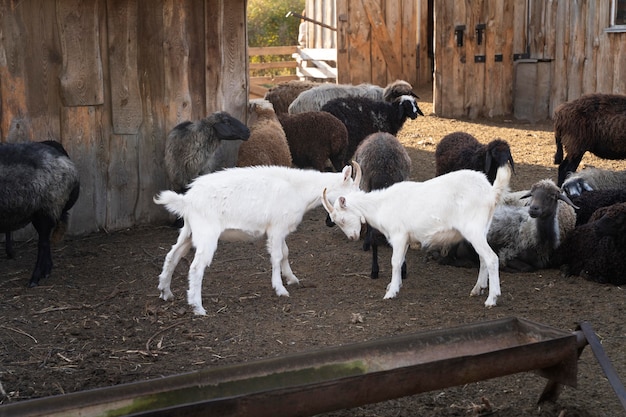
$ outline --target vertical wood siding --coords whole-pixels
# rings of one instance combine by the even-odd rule
[[[62,143],[79,169],[81,180],[81,195],[71,213],[69,234],[79,234],[102,229],[111,230],[168,218],[163,208],[151,202],[155,193],[168,187],[163,165],[164,142],[167,132],[181,121],[198,119],[213,111],[224,110],[245,121],[247,92],[246,0],[55,0],[0,0],[0,136],[2,142],[55,139]]]

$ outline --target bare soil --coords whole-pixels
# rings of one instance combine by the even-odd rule
[[[172,286],[176,298],[171,303],[158,299],[157,281],[164,258],[177,236],[177,231],[165,224],[65,238],[53,251],[55,266],[51,277],[36,288],[26,288],[36,255],[36,242],[30,241],[16,245],[17,259],[0,258],[0,404],[4,404],[171,375],[217,366],[321,349],[341,345],[507,317],[520,317],[570,332],[582,321],[590,322],[619,375],[626,378],[625,323],[626,300],[623,288],[589,282],[579,277],[562,278],[558,270],[543,270],[532,273],[501,273],[502,294],[495,309],[484,308],[485,297],[468,297],[477,277],[477,270],[438,265],[422,251],[410,250],[407,256],[408,275],[396,300],[382,300],[390,275],[390,248],[381,249],[381,279],[369,279],[371,253],[362,251],[361,242],[349,242],[339,229],[325,227],[323,208],[309,212],[297,231],[289,237],[290,261],[302,285],[289,289],[291,297],[277,297],[271,287],[269,258],[263,243],[221,243],[212,265],[205,274],[202,299],[208,315],[196,318],[186,304],[186,275],[192,254],[179,265]],[[536,404],[546,380],[533,373],[522,373],[325,414],[329,416],[595,416],[624,416],[624,411],[589,346],[580,355],[577,388],[565,387],[556,403]],[[539,179],[557,177],[552,160],[555,149],[551,123],[529,124],[504,118],[472,121],[445,119],[433,116],[430,91],[424,91],[420,105],[426,116],[407,123],[399,135],[413,159],[413,180],[426,180],[434,176],[434,152],[436,144],[447,133],[463,129],[485,142],[499,136],[510,143],[517,166],[511,189],[525,189]],[[605,168],[626,169],[624,162],[604,161],[587,154],[582,163]]]

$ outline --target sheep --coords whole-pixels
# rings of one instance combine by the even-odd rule
[[[355,152],[354,159],[361,167],[362,173],[360,188],[366,192],[377,189],[386,188],[395,183],[409,179],[411,171],[411,160],[406,150],[396,137],[388,133],[379,132],[370,135],[363,140]],[[385,238],[368,224],[363,247],[364,250],[372,249],[372,258],[371,279],[377,279],[379,275],[378,252],[378,242]],[[406,262],[404,262],[401,271],[402,278],[406,278]]]
[[[484,174],[473,170],[460,170],[422,182],[403,181],[394,184],[387,188],[365,192],[361,190],[337,198],[333,205],[327,199],[324,191],[322,195],[322,203],[334,223],[338,225],[349,239],[355,240],[359,238],[362,223],[367,223],[381,232],[392,247],[392,277],[384,297],[388,299],[396,297],[402,284],[401,269],[409,245],[416,242],[423,248],[448,245],[466,238],[480,255],[480,267],[477,281],[469,295],[478,295],[488,286],[489,292],[485,307],[495,307],[500,290],[498,258],[487,242],[486,237],[494,210],[509,186],[511,171],[507,164],[499,168],[495,183],[491,185]]]
[[[555,250],[575,227],[577,206],[549,178],[536,182],[529,190],[506,194],[495,210],[487,236],[488,243],[498,255],[501,269],[510,272],[529,272],[548,267]],[[452,247],[449,252],[439,260],[439,264],[469,267],[478,266],[478,260],[475,251],[464,241],[457,247]]]
[[[605,189],[626,189],[626,170],[617,171],[600,169],[589,167],[578,172],[574,172],[567,176],[561,187],[570,197],[577,196],[586,191]]]
[[[184,191],[192,180],[199,176],[225,167],[224,162],[227,158],[226,153],[234,151],[234,148],[224,149],[220,152],[220,144],[224,141],[244,141],[249,138],[250,132],[247,126],[226,112],[214,112],[205,118],[194,122],[188,121],[178,124],[171,130],[166,138],[164,163],[168,177],[173,189],[177,191]],[[240,142],[234,142],[237,148],[232,163],[232,167],[236,162],[236,158]]]
[[[189,271],[189,288],[186,299],[196,315],[205,315],[207,311],[202,307],[201,290],[204,271],[210,264],[220,239],[229,240],[252,240],[267,235],[267,247],[271,257],[272,273],[272,286],[278,296],[289,296],[280,276],[285,276],[287,284],[295,284],[299,282],[289,266],[286,237],[297,228],[305,213],[321,204],[320,190],[327,187],[332,196],[358,189],[361,175],[360,169],[355,166],[355,179],[352,178],[353,167],[346,166],[341,173],[331,173],[277,166],[257,166],[241,168],[231,168],[199,177],[194,180],[185,194],[179,194],[172,191],[163,191],[153,198],[156,204],[164,205],[168,211],[184,219],[184,223],[176,242],[166,256],[159,280],[160,299],[167,300],[173,297],[170,287],[173,272],[180,259],[187,254],[192,245],[197,249]]]
[[[560,268],[562,276],[577,275],[589,280],[601,283],[609,283],[615,285],[626,285],[626,276],[624,272],[626,268],[626,203],[618,203],[597,210],[588,223],[576,227],[558,248],[553,259],[553,267]]]
[[[377,101],[364,97],[347,97],[330,100],[321,109],[332,114],[345,124],[348,132],[348,145],[345,164],[351,158],[359,144],[364,138],[370,134],[381,131],[396,135],[403,125],[407,118],[416,119],[418,115],[424,116],[414,96],[404,95],[397,98],[391,103]]]
[[[285,133],[294,165],[300,168],[311,168],[321,171],[327,170],[329,159],[334,171],[340,172],[346,159],[345,154],[348,143],[348,133],[344,124],[328,112],[305,112],[296,114],[286,114],[277,115]]]
[[[626,95],[608,94],[598,94],[585,95],[577,99],[561,104],[554,113],[554,125],[556,148],[554,163],[559,164],[557,185],[561,186],[569,172],[575,172],[584,154],[588,151],[601,158],[610,159],[626,159]],[[568,155],[563,159],[564,149]]]
[[[5,233],[5,249],[9,258],[15,257],[12,245],[12,232],[32,223],[38,234],[38,251],[36,263],[28,285],[33,288],[39,284],[40,279],[49,277],[53,266],[50,243],[61,239],[67,227],[69,211],[77,201],[80,190],[79,172],[65,150],[59,142],[48,140],[49,141],[16,143],[0,145],[0,232]]]
[[[249,116],[248,125],[250,132],[250,136],[248,140],[242,143],[239,149],[238,156],[237,166],[241,167],[257,165],[269,165],[292,166],[292,158],[286,136],[281,124],[270,102],[263,100],[252,100],[249,104]]]
[[[291,104],[288,109],[289,114],[293,114],[312,111],[320,111],[325,104],[334,99],[355,96],[367,97],[376,101],[386,101],[391,102],[403,95],[409,95],[418,98],[413,92],[412,87],[408,82],[401,80],[396,80],[388,85],[384,88],[374,85],[365,83],[357,85],[345,84],[322,84],[302,92]]]
[[[481,144],[475,137],[468,133],[462,132],[453,132],[443,137],[437,146],[435,152],[436,176],[442,175],[460,169],[471,169],[483,172],[487,175],[488,179],[492,184],[495,179],[497,169],[503,165],[509,163],[514,172],[514,163],[509,144],[504,140],[497,138],[487,144]]]
[[[277,115],[288,113],[289,105],[297,98],[299,94],[321,84],[316,82],[305,80],[289,80],[291,81],[281,83],[269,89],[263,97],[270,102],[271,102]]]
[[[599,189],[595,191],[586,191],[579,195],[571,197],[571,199],[578,207],[576,214],[576,224],[577,226],[588,222],[593,214],[597,209],[621,202],[626,202],[626,188],[621,189]]]

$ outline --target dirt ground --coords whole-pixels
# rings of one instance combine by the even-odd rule
[[[439,265],[420,251],[410,250],[407,256],[408,275],[397,299],[382,300],[390,275],[390,249],[381,249],[381,279],[369,279],[371,254],[361,250],[361,242],[349,242],[339,229],[325,227],[323,208],[309,212],[297,231],[288,238],[291,265],[302,285],[289,289],[291,297],[277,297],[271,287],[269,258],[263,243],[221,243],[212,265],[205,274],[202,299],[208,315],[196,318],[186,304],[186,278],[190,257],[180,263],[171,286],[176,298],[171,302],[158,299],[157,282],[164,258],[178,233],[166,224],[65,238],[53,251],[55,266],[51,277],[35,289],[26,288],[36,255],[34,240],[16,245],[17,259],[9,260],[0,254],[0,403],[8,404],[31,399],[150,379],[207,368],[308,351],[506,317],[524,318],[570,332],[583,320],[590,323],[620,376],[626,379],[626,328],[623,315],[626,311],[624,288],[596,284],[578,277],[562,278],[557,270],[544,270],[533,273],[501,273],[502,294],[495,309],[484,308],[485,297],[468,297],[478,271]],[[324,414],[328,416],[462,416],[481,415],[504,416],[612,416],[626,415],[590,348],[586,346],[578,363],[578,388],[565,387],[556,403],[536,404],[546,380],[533,373],[522,373]],[[505,119],[469,121],[443,119],[432,115],[431,95],[425,91],[420,106],[427,116],[407,123],[399,135],[413,159],[413,180],[425,180],[433,176],[435,144],[447,133],[461,129],[486,142],[498,136],[510,142],[517,167],[511,189],[523,189],[542,178],[556,179],[556,167],[552,163],[554,144],[551,122],[534,125]],[[605,161],[586,155],[582,164],[625,170],[624,162]]]

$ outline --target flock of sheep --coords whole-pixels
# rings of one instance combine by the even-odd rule
[[[563,275],[579,275],[595,281],[620,285],[626,283],[626,173],[589,168],[575,173],[585,151],[610,159],[626,159],[626,96],[606,94],[587,95],[559,106],[554,116],[556,146],[555,163],[560,164],[557,182],[548,179],[539,181],[528,190],[510,192],[509,182],[516,166],[508,142],[499,138],[483,145],[467,132],[454,132],[441,139],[435,153],[436,177],[424,182],[409,181],[411,158],[396,137],[406,120],[423,116],[410,84],[397,80],[384,88],[367,84],[357,86],[291,81],[271,89],[263,100],[250,101],[246,123],[224,112],[216,112],[201,120],[175,125],[166,138],[164,165],[173,191],[162,191],[153,200],[178,218],[179,235],[165,259],[158,286],[162,300],[173,298],[170,286],[175,265],[194,247],[196,252],[190,267],[187,299],[195,314],[204,315],[201,293],[203,274],[212,261],[219,240],[246,240],[266,237],[272,268],[271,284],[278,296],[290,295],[284,285],[299,283],[289,264],[286,237],[297,228],[306,212],[322,204],[328,214],[326,225],[339,227],[349,239],[364,239],[363,249],[372,251],[371,278],[378,278],[378,245],[382,243],[392,246],[392,277],[383,298],[396,298],[407,272],[405,257],[408,247],[421,247],[443,264],[478,267],[478,277],[470,295],[479,295],[488,289],[487,307],[495,306],[500,292],[499,270],[528,271],[544,268],[561,268]],[[79,193],[78,172],[60,143],[48,141],[0,145],[0,232],[4,232],[7,256],[13,257],[11,233],[31,222],[39,235],[37,262],[28,285],[34,286],[52,270],[50,243],[54,229],[62,230]]]

